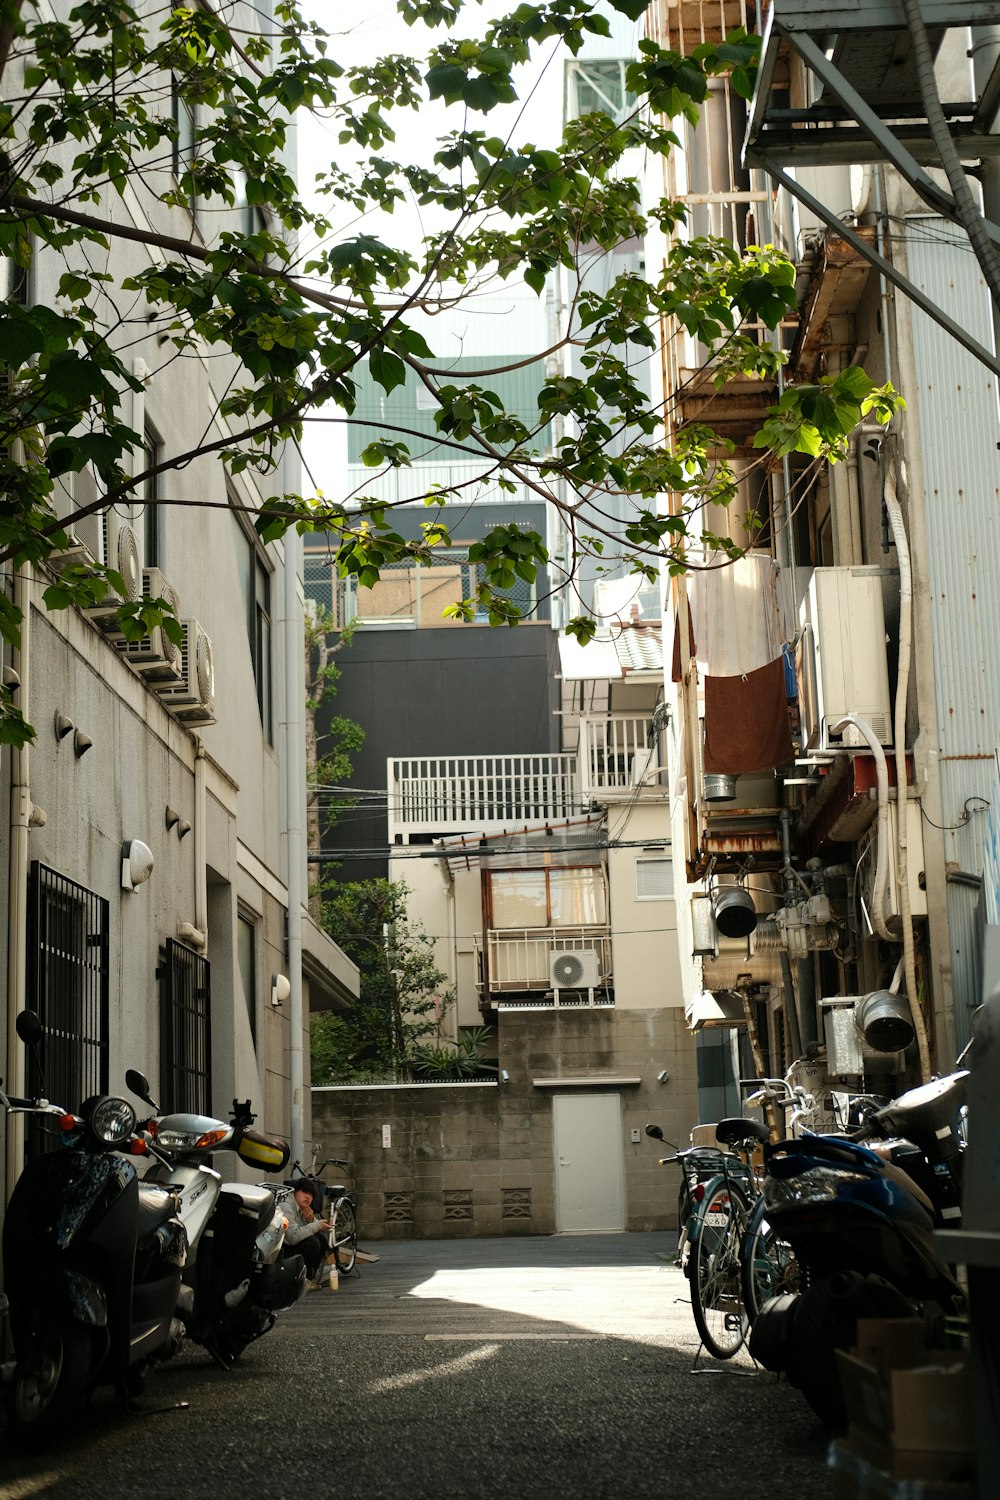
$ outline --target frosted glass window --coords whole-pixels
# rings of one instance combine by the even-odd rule
[[[539,870],[495,873],[491,876],[493,926],[500,928],[548,927],[546,880],[546,871]]]
[[[674,892],[672,859],[668,856],[662,857],[638,857],[636,861],[636,898],[640,900],[673,899]]]
[[[605,889],[601,871],[595,868],[553,870],[549,872],[551,926],[598,925],[606,924]]]

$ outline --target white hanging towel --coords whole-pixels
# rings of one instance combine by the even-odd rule
[[[693,572],[687,577],[698,663],[706,675],[725,677],[740,676],[758,670],[781,655],[787,637],[779,590],[779,566],[769,554],[754,551],[733,562]]]

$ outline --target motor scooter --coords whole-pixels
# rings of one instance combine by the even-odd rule
[[[282,1255],[286,1222],[275,1189],[262,1185],[226,1182],[212,1164],[212,1152],[233,1149],[242,1161],[271,1173],[283,1172],[291,1155],[287,1143],[254,1131],[250,1101],[234,1102],[230,1122],[191,1113],[158,1115],[145,1078],[130,1071],[127,1085],[155,1111],[142,1128],[151,1159],[145,1180],[176,1192],[190,1248],[184,1280],[188,1299],[181,1312],[187,1335],[204,1346],[221,1367],[231,1367],[249,1343],[270,1330],[278,1312],[294,1305],[306,1290],[306,1267],[301,1255]]]
[[[923,1316],[929,1348],[942,1343],[945,1317],[963,1307],[963,1294],[952,1268],[943,1261],[934,1241],[935,1226],[954,1227],[960,1216],[962,1133],[959,1125],[968,1073],[960,1071],[910,1091],[873,1112],[857,1140],[846,1136],[806,1135],[765,1146],[764,1197],[768,1221],[793,1250],[799,1269],[801,1287],[765,1301],[752,1326],[748,1352],[767,1369],[785,1373],[820,1417],[836,1427],[845,1419],[834,1351],[853,1346],[859,1317]]]
[[[153,1361],[167,1358],[178,1350],[184,1330],[177,1312],[188,1245],[174,1189],[141,1181],[129,1152],[135,1141],[136,1113],[126,1098],[91,1096],[73,1114],[43,1098],[14,1098],[0,1090],[0,1102],[7,1112],[32,1115],[53,1123],[58,1142],[52,1150],[32,1157],[14,1186],[3,1227],[4,1284],[15,1358],[5,1372],[11,1429],[17,1438],[30,1443],[46,1442],[79,1419],[96,1386],[110,1383],[124,1399],[140,1387],[142,1371]],[[23,1011],[15,1023],[20,1040],[34,1046],[42,1032],[36,1015]]]

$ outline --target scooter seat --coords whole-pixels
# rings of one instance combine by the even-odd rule
[[[258,1232],[269,1224],[275,1212],[276,1198],[273,1189],[256,1185],[229,1182],[222,1185],[220,1196],[229,1200],[230,1211],[234,1211],[242,1217],[253,1218],[257,1221]]]
[[[715,1126],[716,1137],[722,1144],[732,1146],[754,1140],[762,1144],[770,1140],[770,1133],[760,1122],[742,1117],[731,1117],[718,1122]]]
[[[137,1235],[140,1239],[153,1232],[166,1222],[177,1212],[178,1202],[176,1193],[172,1188],[141,1182],[139,1187]]]

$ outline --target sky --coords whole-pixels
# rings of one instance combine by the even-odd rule
[[[391,0],[300,0],[304,14],[320,23],[330,36],[329,54],[344,65],[354,65],[392,54],[421,56],[445,35],[443,31],[405,25]],[[523,70],[517,82],[519,102],[470,119],[470,128],[486,128],[490,134],[512,135],[516,142],[552,147],[561,140],[564,52],[556,41],[542,47],[537,62]],[[415,111],[399,111],[394,121],[398,140],[385,146],[382,155],[430,165],[438,137],[462,125],[462,113],[437,104]],[[375,210],[363,217],[346,214],[340,226],[345,235],[375,234],[389,244],[417,248],[425,234],[447,223],[413,204],[398,207],[391,216]],[[298,179],[305,197],[318,172],[327,170],[331,161],[345,166],[349,150],[338,141],[339,125],[302,113],[298,125]],[[337,498],[346,453],[344,428],[333,423],[308,427],[303,449],[310,476],[329,499]],[[489,6],[471,5],[459,24],[459,35],[476,35],[491,16],[503,10],[502,0],[490,0]],[[540,303],[540,345],[545,316]],[[314,206],[327,208],[326,200],[316,198]]]

